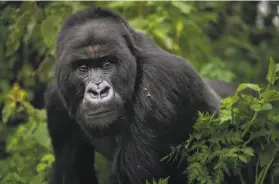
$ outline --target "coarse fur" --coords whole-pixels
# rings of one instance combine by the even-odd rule
[[[166,164],[160,159],[169,153],[170,147],[177,145],[188,138],[192,130],[192,126],[198,116],[198,111],[219,114],[220,97],[196,72],[183,58],[176,56],[161,49],[147,36],[132,29],[124,19],[116,13],[98,7],[94,7],[77,12],[66,20],[61,29],[57,39],[56,55],[58,60],[55,72],[55,79],[49,86],[45,96],[48,121],[48,128],[55,156],[55,162],[53,166],[52,184],[83,184],[87,183],[94,184],[98,183],[94,168],[94,152],[98,151],[113,163],[111,183],[132,184],[143,184],[147,180],[162,178],[170,176],[169,184],[178,184],[186,183],[186,177],[183,173],[184,167],[178,168],[175,164]],[[115,94],[106,107],[117,104],[119,113],[103,118],[104,122],[95,119],[86,119],[83,108],[86,91],[91,82],[89,77],[82,77],[75,67],[75,63],[81,60],[89,60],[108,55],[114,55],[115,63],[106,80]],[[92,75],[96,74],[97,70],[93,69]]]

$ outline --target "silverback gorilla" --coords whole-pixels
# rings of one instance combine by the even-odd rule
[[[45,96],[48,120],[48,128],[55,156],[51,184],[98,184],[94,166],[94,151],[99,152],[112,162],[112,170],[109,182],[117,184],[143,184],[147,180],[169,177],[169,184],[187,184],[186,177],[183,173],[184,167],[179,168],[174,164],[167,164],[159,160],[170,152],[170,146],[174,146],[186,140],[192,131],[192,126],[198,115],[198,111],[218,114],[220,98],[209,85],[207,81],[202,79],[185,60],[161,49],[148,36],[134,30],[128,24],[120,15],[102,8],[97,7],[86,9],[78,12],[68,18],[61,27],[57,40],[56,50],[57,62],[55,72],[55,80],[49,85]]]

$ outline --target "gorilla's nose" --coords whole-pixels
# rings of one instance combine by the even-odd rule
[[[102,81],[102,82],[98,84],[92,83],[88,84],[87,88],[86,86],[85,96],[85,100],[95,103],[108,101],[108,100],[112,99],[113,95],[113,91],[111,87],[108,82],[104,81]]]

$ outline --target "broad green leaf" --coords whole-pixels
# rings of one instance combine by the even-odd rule
[[[248,161],[246,157],[242,155],[239,155],[238,157],[242,162],[247,163]]]
[[[248,88],[258,92],[262,89],[256,84],[247,83],[243,83],[241,84],[240,84],[236,92],[236,94],[242,91],[243,90]]]
[[[273,144],[268,144],[270,145],[264,145],[263,151],[261,152],[260,152],[259,156],[260,166],[263,167],[269,163],[270,161],[278,151],[278,147],[277,146]]]
[[[39,174],[33,177],[32,178],[28,183],[29,184],[39,184],[40,183],[41,184],[44,179],[44,175]]]
[[[192,8],[190,5],[186,4],[186,2],[178,1],[172,1],[171,4],[177,8],[182,12],[185,14],[189,14],[191,12]]]
[[[274,90],[268,90],[264,92],[263,91],[262,96],[265,102],[278,101],[279,101],[279,92]]]
[[[270,103],[267,103],[263,104],[263,105],[261,110],[264,111],[271,110],[272,109],[272,105]]]
[[[272,109],[272,105],[270,103],[267,103],[263,104],[253,104],[249,107],[252,109],[257,112],[262,111],[271,110]]]
[[[39,163],[36,168],[36,171],[39,173],[45,170],[46,168],[47,170],[47,165],[44,163]]]
[[[251,156],[254,156],[254,150],[253,149],[249,147],[246,147],[242,149],[243,153],[247,154]]]
[[[273,109],[272,111],[268,112],[267,117],[270,121],[277,123],[279,123],[279,112],[278,114],[279,110],[279,109]]]
[[[8,37],[7,44],[7,51],[4,53],[8,56],[12,55],[19,47],[20,43],[20,39],[22,32],[19,30],[12,29],[12,30]]]
[[[15,105],[17,105],[13,102],[11,103],[6,103],[3,109],[2,110],[2,119],[3,123],[7,123],[8,120],[13,113],[15,109]]]
[[[268,71],[266,78],[269,83],[270,84],[272,84],[273,85],[276,79],[276,65],[273,59],[271,57],[270,60]]]
[[[39,124],[36,130],[33,134],[34,138],[38,141],[37,142],[46,148],[50,150],[51,150],[51,145],[47,129],[46,124],[41,124],[43,123]]]
[[[17,29],[23,29],[28,23],[30,19],[30,17],[32,13],[33,12],[28,11],[26,12],[24,12],[24,13],[17,21],[16,25],[15,25]]]
[[[46,17],[48,18],[44,20],[41,25],[41,31],[43,38],[43,39],[45,43],[50,49],[54,50],[56,41],[56,37],[59,29],[58,22],[62,21],[56,16],[50,15],[52,16]]]
[[[3,181],[3,184],[5,183],[6,184],[16,184],[19,180],[20,182],[20,176],[17,174],[19,173],[13,172],[11,173],[10,173],[6,176],[4,178],[2,181]]]

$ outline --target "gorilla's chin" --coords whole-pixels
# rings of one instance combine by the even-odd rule
[[[81,126],[88,129],[98,129],[107,128],[112,124],[116,122],[119,117],[120,111],[120,109],[118,108],[101,108],[97,110],[86,110],[82,108],[80,108],[79,112],[78,110],[77,118],[82,119]]]
[[[96,119],[103,118],[112,114],[115,114],[118,109],[108,109],[110,110],[95,111],[85,113],[86,118],[91,118]]]
[[[118,109],[110,109],[108,110],[101,111],[95,112],[97,111],[88,112],[84,114],[85,124],[86,122],[87,126],[98,127],[106,127],[111,124],[115,122],[116,121],[118,117],[119,111]]]
[[[126,125],[122,118],[121,114],[123,114],[121,108],[113,108],[109,109],[96,111],[87,111],[85,112],[80,109],[76,117],[78,119],[82,121],[78,121],[79,124],[84,131],[88,133],[86,134],[91,137],[98,137],[100,138],[106,136],[110,136],[115,135],[119,133],[124,130],[125,130]]]

